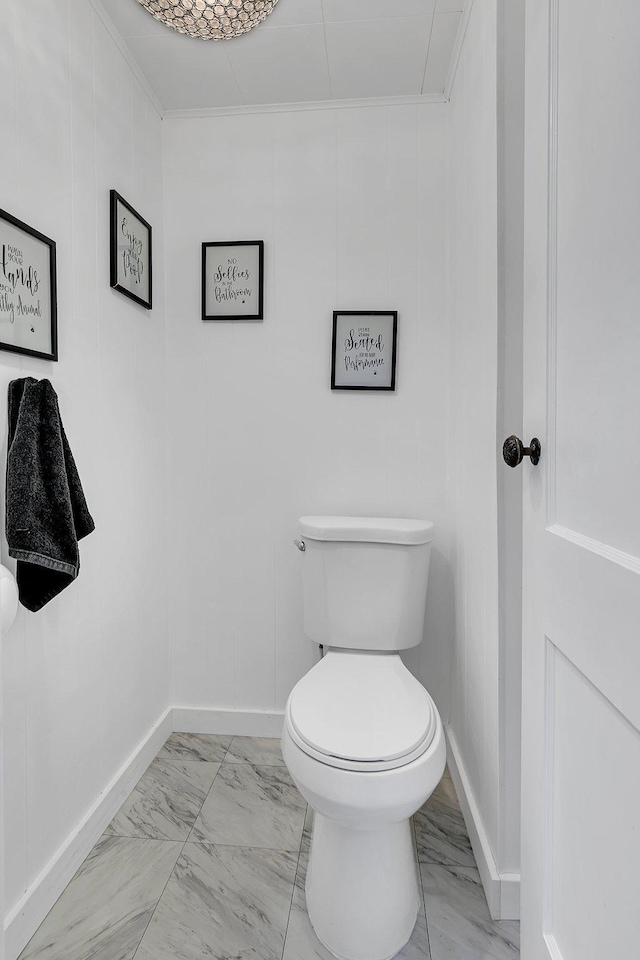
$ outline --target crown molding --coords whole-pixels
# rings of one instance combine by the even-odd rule
[[[473,6],[474,0],[465,0],[462,16],[450,64],[444,92],[445,99],[449,101],[451,97],[454,85],[460,58]]]
[[[131,70],[143,90],[149,99],[161,119],[163,118],[163,111],[157,96],[132,55],[100,0],[88,0]]]
[[[243,105],[226,107],[167,110],[163,113],[164,119],[189,119],[243,115],[345,109],[353,108],[442,103],[447,99],[443,93],[434,95],[414,95],[398,97],[388,97],[300,102],[272,104]]]

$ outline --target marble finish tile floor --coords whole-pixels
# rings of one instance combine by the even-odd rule
[[[112,835],[177,840],[186,840],[220,767],[220,763],[170,760],[156,758],[123,804],[105,832]]]
[[[299,850],[305,814],[306,804],[293,782],[285,766],[224,763],[209,792],[189,837],[193,841],[261,847],[291,851]]]
[[[453,781],[444,776],[428,801],[415,815],[414,822],[418,859],[422,863],[434,863],[452,866],[475,866],[475,861],[467,831],[454,788]]]
[[[149,767],[20,956],[20,960],[334,960],[313,933],[306,910],[304,888],[311,841],[313,815],[298,792],[282,760],[279,741],[266,738],[173,734]],[[447,770],[436,791],[414,818],[415,847],[423,898],[415,930],[396,960],[519,960],[518,923],[491,921],[455,791]]]

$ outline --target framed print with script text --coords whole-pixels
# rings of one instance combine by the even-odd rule
[[[397,311],[333,311],[333,322],[331,384],[331,390],[362,390],[395,391],[396,376]]]
[[[53,361],[58,360],[57,345],[56,243],[38,231],[0,209],[0,349]]]
[[[152,229],[149,223],[134,210],[113,188],[110,192],[110,286],[147,309],[152,309]]]
[[[234,241],[230,242],[206,242],[202,244],[202,321],[225,320],[263,321],[263,287],[264,241]]]

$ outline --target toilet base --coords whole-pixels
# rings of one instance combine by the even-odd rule
[[[345,826],[316,813],[306,883],[307,911],[317,937],[329,951],[340,960],[388,960],[401,950],[411,936],[418,914],[420,899],[417,873],[409,819],[368,830],[360,830]]]

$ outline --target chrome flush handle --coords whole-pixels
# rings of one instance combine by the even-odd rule
[[[298,539],[294,539],[294,541],[293,541],[296,546],[301,552],[305,552],[306,548],[305,542]]]

